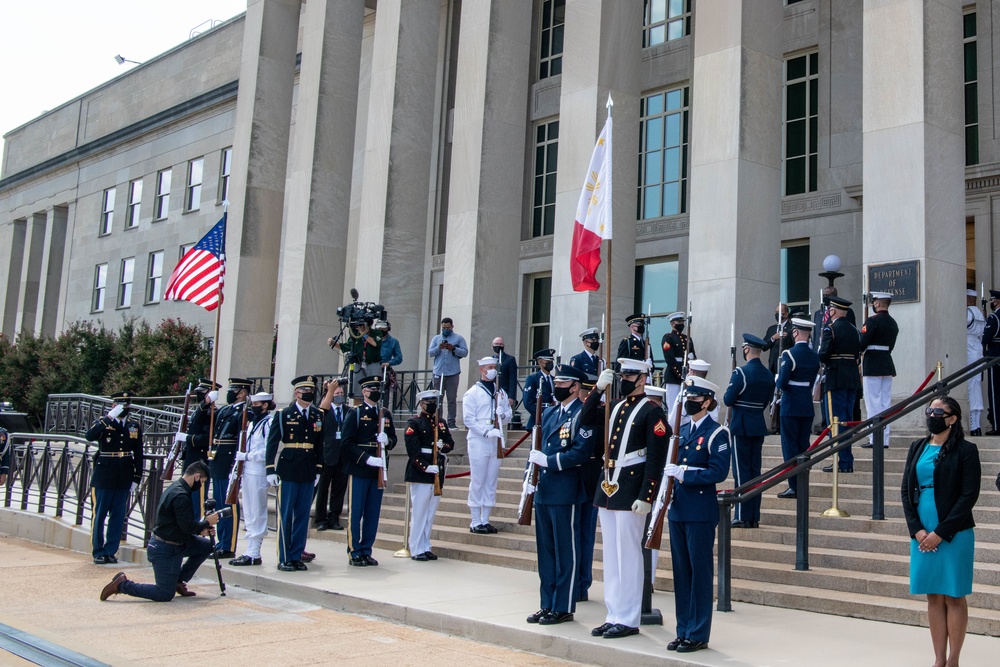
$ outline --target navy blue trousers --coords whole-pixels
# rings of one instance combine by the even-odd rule
[[[535,526],[540,584],[540,608],[562,613],[575,611],[576,602],[579,595],[579,585],[577,556],[581,549],[579,505],[541,505],[535,504]]]
[[[223,551],[236,551],[238,530],[234,530],[234,526],[239,526],[239,510],[238,506],[232,506],[233,515],[219,520],[216,526],[217,540],[217,548]],[[212,477],[211,482],[211,492],[216,504],[214,512],[229,506],[225,503],[228,487],[228,477]]]
[[[594,505],[591,497],[579,506],[580,522],[580,553],[578,557],[578,566],[579,589],[582,594],[588,592],[593,580],[593,565],[597,523],[598,523],[598,510]]]
[[[855,402],[857,389],[838,389],[830,392],[830,397],[833,416],[838,418],[841,425],[845,422],[853,420]],[[841,451],[839,455],[839,469],[853,468],[854,458],[850,445]],[[841,426],[842,430],[847,427]]]
[[[716,522],[692,522],[668,521],[669,529],[675,599],[676,629],[677,637],[700,642],[708,642],[710,637],[713,607],[713,589],[714,563],[713,552]]]
[[[349,522],[347,540],[348,553],[351,557],[370,556],[377,533],[384,490],[377,487],[377,478],[367,478],[351,475],[349,483]]]
[[[279,524],[278,529],[278,552],[279,564],[299,561],[305,548],[309,525],[310,510],[313,498],[314,482],[294,482],[282,481],[279,486],[278,499]]]
[[[170,601],[175,595],[178,583],[190,581],[198,569],[211,553],[212,547],[209,539],[196,536],[190,539],[186,544],[178,545],[167,544],[154,537],[149,542],[147,548],[147,558],[152,565],[156,584],[140,584],[130,580],[123,582],[120,586],[120,592],[132,596],[160,602]]]
[[[121,540],[121,535],[125,521],[130,489],[102,489],[94,488],[93,495],[92,553],[94,558],[107,555],[112,556],[117,553]]]
[[[780,418],[780,426],[781,444],[783,457],[787,461],[804,452],[809,448],[810,444],[811,429],[813,418],[809,417],[787,417],[783,415]],[[791,490],[797,491],[797,479],[793,476],[787,480]]]
[[[760,475],[762,462],[762,448],[765,436],[739,436],[732,433],[732,463],[736,486],[740,486]],[[735,520],[759,522],[760,516],[761,495],[735,506]]]

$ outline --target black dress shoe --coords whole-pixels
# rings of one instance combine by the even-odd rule
[[[839,473],[854,473],[853,467],[840,467],[838,470]],[[822,472],[831,473],[833,472],[833,468],[832,464],[822,468]]]
[[[528,616],[526,620],[528,624],[534,624],[539,623],[541,619],[551,612],[547,609],[541,609]]]
[[[982,436],[982,430],[978,428],[976,429],[972,429],[969,433],[970,436],[974,436],[979,437],[977,436]]]
[[[796,498],[796,491],[789,488],[777,494],[777,498],[788,499],[792,499]]]
[[[634,627],[626,626],[622,624],[615,624],[603,633],[603,638],[622,638],[638,634],[639,632],[639,627]]]
[[[329,523],[325,521],[320,521],[315,524],[314,528],[319,532],[328,530],[330,527]]]
[[[609,623],[605,623],[591,630],[591,635],[597,637],[603,636],[606,631],[613,627],[614,624]]]
[[[296,571],[304,571],[309,570],[305,563],[300,560],[298,560],[291,563]]]
[[[111,560],[108,560],[108,556],[103,555],[94,557],[93,562],[98,565],[109,564]]]
[[[426,552],[421,554],[411,556],[411,559],[417,561],[429,561],[430,559],[428,558]]]
[[[731,528],[740,528],[749,529],[758,528],[759,524],[755,521],[750,521],[736,520],[731,523]]]
[[[861,448],[868,449],[874,448],[872,443],[866,443],[861,445]]]
[[[341,531],[344,530],[344,526],[342,526],[339,522],[335,522],[329,525],[330,529],[335,530]]]
[[[1000,435],[1000,431],[992,430],[985,432],[984,436],[996,436]]]
[[[312,562],[316,557],[315,553],[306,552],[308,551],[303,551],[300,557],[300,561],[307,563]]]
[[[365,567],[369,564],[364,556],[351,556],[349,562],[350,565],[360,567]]]
[[[553,625],[571,621],[575,618],[573,612],[559,612],[551,611],[539,619],[539,625]]]
[[[486,523],[481,527],[485,528],[486,532],[490,534],[494,534],[498,533],[498,529],[492,526],[490,523]]]
[[[295,571],[295,565],[290,562],[282,562],[277,565],[277,569],[280,571],[287,572]]]
[[[106,557],[105,555],[106,561],[106,563],[111,564],[117,564],[118,560],[116,556],[114,555],[107,555]]]
[[[676,651],[681,644],[686,640],[683,638],[677,637],[672,641],[668,643],[666,647],[668,651]]]
[[[708,648],[708,643],[706,642],[694,641],[686,638],[676,649],[677,653],[688,653],[697,651]]]
[[[470,528],[470,533],[479,534],[487,534],[490,532],[486,527],[486,525],[478,525]]]
[[[364,558],[368,566],[377,566],[379,565],[378,561],[369,555],[365,555]]]
[[[244,554],[239,557],[229,561],[229,565],[234,566],[258,566],[262,564],[262,558],[254,558]]]
[[[422,554],[426,556],[428,560],[435,561],[438,559],[438,556],[433,553],[434,552],[428,551]]]
[[[235,558],[235,552],[227,550],[217,549],[213,555],[213,557],[217,557],[221,559],[231,558]]]

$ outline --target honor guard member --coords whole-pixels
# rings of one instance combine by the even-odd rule
[[[312,403],[315,397],[315,377],[310,375],[297,377],[293,381],[295,402],[273,416],[269,430],[266,448],[266,480],[269,485],[278,487],[277,502],[278,524],[278,571],[308,570],[302,558],[308,533],[310,512],[314,489],[322,472],[323,414]]]
[[[671,503],[668,510],[668,518],[677,625],[677,636],[666,648],[682,653],[692,652],[707,648],[711,632],[714,575],[713,556],[715,532],[720,516],[715,487],[728,477],[730,464],[730,435],[728,430],[710,417],[709,412],[716,403],[717,386],[702,378],[694,377],[686,380],[684,410],[691,418],[691,423],[682,427],[678,444],[678,464],[666,464],[665,474],[676,479]]]
[[[588,458],[581,466],[585,495],[580,504],[581,526],[580,534],[581,550],[577,560],[579,565],[579,592],[578,601],[589,601],[589,589],[593,581],[593,562],[598,513],[593,501],[597,490],[602,471],[604,420],[603,393],[594,391],[598,376],[589,375],[582,381],[579,397],[582,402],[578,420],[581,426],[593,431],[593,447]],[[594,399],[589,399],[593,393]]]
[[[596,354],[600,346],[600,334],[596,328],[591,328],[584,331],[580,334],[582,341],[583,351],[573,356],[570,361],[570,365],[586,374],[596,376],[603,370],[603,360]]]
[[[782,394],[781,400],[780,431],[782,454],[785,461],[791,461],[809,448],[811,428],[814,417],[812,390],[820,368],[820,360],[810,343],[810,337],[815,325],[812,321],[800,318],[792,318],[794,344],[781,355],[777,385]],[[797,490],[797,477],[788,478],[789,488],[778,494],[778,498],[795,498]]]
[[[85,439],[98,443],[98,450],[95,454],[91,484],[93,509],[92,528],[92,553],[95,564],[117,563],[116,557],[126,516],[129,494],[137,490],[143,474],[143,430],[140,422],[129,417],[134,394],[126,391],[111,395],[112,406],[107,415],[96,421],[85,434]]]
[[[430,537],[434,519],[441,497],[434,494],[435,480],[440,490],[445,482],[446,456],[454,448],[454,441],[445,421],[438,416],[439,395],[437,390],[427,390],[417,394],[419,413],[407,421],[404,439],[408,459],[403,478],[408,484],[411,503],[411,526],[408,546],[413,560],[420,561],[437,560],[437,556],[431,551]],[[435,435],[437,439],[437,451],[435,456]]]
[[[976,305],[976,290],[968,289],[967,294],[967,364],[975,363],[983,357],[982,339],[985,328],[985,317],[983,313]],[[969,406],[969,436],[982,436],[981,417],[983,409],[983,400],[981,374],[976,373],[967,383]]]
[[[189,416],[187,432],[183,434],[178,434],[178,438],[183,438],[183,465],[182,470],[186,470],[188,465],[197,460],[208,462],[212,414],[215,410],[215,405],[221,385],[207,378],[200,378],[199,383],[194,390],[197,403]],[[200,517],[205,514],[204,505],[208,484],[199,485],[192,499],[196,511]]]
[[[532,490],[529,477],[524,478],[525,492],[534,492],[535,528],[540,586],[540,609],[527,618],[527,622],[551,625],[573,620],[579,593],[578,567],[577,558],[581,548],[581,523],[580,506],[586,498],[581,465],[589,459],[594,449],[594,429],[579,425],[578,418],[582,405],[578,397],[581,385],[587,376],[582,371],[563,363],[555,371],[555,396],[557,404],[547,409],[543,415],[540,449],[529,451],[528,464],[540,467],[536,488]]]
[[[666,400],[667,407],[673,405],[677,399],[683,379],[682,374],[685,350],[688,355],[688,359],[695,359],[696,355],[693,342],[688,335],[683,333],[685,326],[685,312],[675,312],[668,316],[671,330],[664,334],[661,340],[661,348],[666,367],[664,378],[664,385],[667,389]]]
[[[594,502],[598,508],[603,540],[606,622],[591,631],[592,635],[607,638],[619,638],[637,634],[640,624],[644,578],[642,547],[645,522],[655,500],[666,460],[671,432],[662,409],[645,396],[644,390],[652,365],[642,360],[618,358],[621,376],[620,389],[624,398],[613,405],[609,426],[609,459],[605,462],[607,479],[602,478]],[[597,390],[604,392],[614,378],[609,368],[598,379]]]
[[[209,462],[212,479],[211,490],[217,510],[229,506],[225,504],[229,477],[234,466],[240,431],[243,424],[243,415],[252,384],[249,380],[242,378],[229,378],[226,400],[227,405],[215,410],[213,447]],[[232,507],[232,516],[220,519],[217,525],[217,549],[220,558],[231,558],[235,556],[239,519],[239,505]]]
[[[512,419],[512,412],[505,392],[496,386],[496,358],[486,357],[479,360],[480,380],[464,393],[462,405],[464,424],[468,430],[467,441],[467,452],[470,470],[470,480],[467,503],[471,513],[470,532],[480,534],[490,534],[498,532],[489,522],[491,512],[496,503],[496,489],[502,458],[498,456],[498,446],[502,449],[504,442],[504,426]],[[526,402],[528,392],[526,386],[525,393]]]
[[[325,395],[320,404],[320,408],[324,413],[324,440],[323,451],[324,467],[315,500],[314,527],[319,531],[344,529],[340,522],[349,479],[344,470],[342,439],[342,430],[348,411],[352,409],[346,404],[345,387],[348,378],[333,379],[326,386]]]
[[[666,396],[669,396],[671,385],[665,385],[664,409],[667,414],[669,424],[674,424],[678,413],[680,413],[681,420],[680,423],[682,426],[690,422],[690,418],[683,410],[683,392],[678,392],[674,399],[672,404],[666,403]],[[688,377],[697,377],[706,378],[711,366],[710,362],[700,359],[690,359],[688,369]],[[710,411],[710,414],[715,421],[719,421],[718,404],[714,409]]]
[[[535,352],[533,356],[538,366],[539,370],[528,376],[524,384],[523,397],[523,404],[528,413],[528,418],[525,429],[529,431],[533,428],[536,411],[536,406],[540,396],[543,410],[554,403],[553,396],[553,381],[551,373],[553,367],[556,350],[552,349],[543,349]]]
[[[982,346],[983,356],[989,358],[1000,356],[1000,316],[996,312],[1000,304],[1000,290],[990,290],[989,306],[991,311],[987,317],[982,340]],[[987,371],[987,418],[991,425],[991,430],[984,435],[991,436],[1000,435],[1000,382],[1000,367],[994,366]]]
[[[773,396],[775,385],[775,378],[759,359],[767,343],[754,335],[743,333],[743,353],[746,364],[733,370],[723,401],[730,409],[728,426],[731,437],[732,466],[736,485],[741,486],[761,474],[762,450],[764,439],[769,430],[764,418],[764,410]],[[732,528],[757,528],[759,523],[761,498],[757,497],[737,505]]]
[[[250,396],[250,407],[251,413],[247,421],[246,452],[237,451],[235,456],[236,462],[243,461],[244,465],[241,486],[241,504],[244,514],[245,534],[247,545],[243,555],[228,562],[231,566],[254,566],[262,564],[261,551],[262,542],[267,533],[267,519],[268,515],[267,494],[268,486],[266,466],[267,442],[272,421],[270,411],[275,407],[272,394],[261,392]]]
[[[845,314],[850,311],[851,301],[838,296],[829,296],[830,321],[823,329],[819,357],[826,366],[826,389],[830,405],[828,409],[833,417],[837,417],[841,424],[852,420],[857,390],[862,386],[858,370],[860,347],[860,335],[855,326],[850,323]],[[850,445],[839,453],[839,473],[853,473],[854,458]],[[823,472],[832,472],[832,464],[823,468]]]
[[[349,518],[347,545],[351,566],[378,566],[378,561],[371,556],[378,528],[383,492],[379,485],[378,478],[386,473],[387,453],[396,445],[397,439],[390,412],[380,407],[381,393],[381,376],[370,376],[361,381],[362,403],[348,414],[343,426],[344,471],[349,475],[348,508]]]
[[[897,323],[888,312],[892,296],[889,292],[872,292],[874,314],[867,319],[861,328],[860,339],[862,357],[863,392],[868,418],[873,417],[890,408],[892,395],[892,380],[896,373],[891,353],[894,347],[899,331]],[[884,447],[889,447],[890,425],[884,424]],[[871,448],[875,437],[869,434],[869,442],[863,448]]]
[[[620,341],[616,358],[627,358],[639,360],[644,360],[652,366],[651,351],[648,346],[646,335],[646,314],[639,312],[628,316],[625,320],[631,333]]]

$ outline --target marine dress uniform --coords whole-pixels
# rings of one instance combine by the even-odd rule
[[[435,477],[438,481],[439,488],[443,488],[446,471],[446,454],[452,451],[455,443],[445,421],[438,416],[439,394],[437,390],[428,390],[417,394],[417,402],[425,402],[426,410],[408,420],[404,434],[407,457],[404,479],[408,484],[411,502],[411,526],[408,546],[413,560],[421,561],[436,560],[437,556],[431,550],[430,536],[434,519],[441,497],[434,495]],[[437,426],[438,451],[436,458],[434,453],[435,433],[435,421]]]
[[[1000,356],[1000,316],[996,311],[997,303],[1000,298],[1000,290],[990,290],[990,302],[992,310],[987,317],[982,339],[982,348],[983,356],[990,358]],[[991,425],[991,430],[985,434],[991,436],[1000,435],[1000,366],[993,366],[987,372],[987,418]]]
[[[143,430],[140,422],[129,418],[128,413],[133,394],[129,392],[120,392],[111,396],[114,405],[107,415],[96,421],[84,435],[87,440],[98,443],[98,451],[95,455],[91,482],[93,515],[92,526],[92,553],[95,564],[117,563],[116,557],[126,516],[129,494],[141,482],[143,467]]]
[[[596,376],[603,370],[603,359],[596,355],[599,347],[600,334],[596,328],[590,328],[579,334],[585,348],[570,359],[570,365],[586,374]]]
[[[609,426],[609,458],[605,463],[609,470],[609,480],[602,479],[595,495],[594,503],[598,508],[603,540],[606,616],[606,622],[593,630],[591,635],[615,638],[637,634],[640,622],[644,579],[642,547],[645,522],[656,496],[665,464],[671,432],[662,408],[644,395],[627,395],[612,408]],[[651,365],[643,361],[620,358],[618,362],[623,373],[640,373],[648,376]],[[623,392],[629,387],[623,379]]]
[[[985,328],[985,317],[980,309],[974,303],[977,293],[973,290],[967,290],[967,297],[971,297],[973,304],[967,306],[967,364],[971,364],[981,359],[983,355],[982,339]],[[968,380],[967,384],[969,407],[969,436],[982,436],[981,425],[981,415],[984,408],[982,387],[981,374],[976,374]]]
[[[322,471],[323,415],[320,410],[303,399],[292,404],[275,414],[269,427],[265,456],[267,480],[271,485],[278,483],[278,569],[282,571],[307,570],[302,558],[306,543],[314,488]],[[296,389],[315,391],[315,377],[301,376],[291,382]]]
[[[730,466],[729,431],[706,414],[702,418],[682,427],[678,444],[678,464],[666,467],[666,473],[677,479],[668,513],[669,533],[674,586],[677,639],[670,643],[677,652],[692,652],[706,647],[710,636],[712,617],[715,530],[721,516],[716,497],[716,485],[727,478]],[[689,397],[704,396],[714,400],[718,390],[714,384],[702,378],[687,379],[685,390]]]
[[[780,432],[782,452],[785,461],[789,461],[807,450],[810,445],[810,436],[814,413],[812,390],[820,368],[819,356],[813,349],[808,340],[799,339],[790,349],[783,352],[780,358],[777,385],[782,393],[782,410],[780,416]],[[811,321],[794,317],[791,324],[799,332],[812,331],[815,324]],[[797,478],[793,476],[788,479],[789,489],[777,495],[783,498],[796,498]]]
[[[862,353],[862,370],[866,410],[869,418],[881,413],[890,407],[892,394],[892,380],[896,373],[891,354],[899,332],[898,325],[886,309],[877,311],[864,322],[860,334],[860,342]],[[886,292],[872,292],[872,298],[887,305],[892,295]],[[886,424],[884,428],[884,446],[889,447],[890,425]],[[875,436],[870,434],[868,447],[872,446]]]
[[[661,339],[661,349],[666,367],[664,378],[664,385],[667,390],[665,401],[665,406],[670,406],[674,404],[680,392],[683,379],[682,375],[685,351],[686,351],[689,359],[697,358],[693,342],[688,335],[683,333],[685,317],[685,312],[675,312],[668,316],[671,328]]]
[[[728,428],[731,436],[732,463],[736,485],[740,486],[760,475],[761,471],[763,441],[769,431],[763,412],[773,395],[775,383],[773,375],[757,356],[749,359],[743,367],[736,368],[733,372],[722,401],[730,408]],[[760,518],[761,496],[737,505],[733,527],[744,528],[757,528]],[[743,336],[745,347],[763,350],[766,345],[765,341],[746,332]]]
[[[539,370],[529,375],[525,381],[523,393],[523,404],[528,413],[528,418],[525,429],[530,431],[534,425],[537,402],[541,400],[543,410],[553,404],[553,380],[550,372],[554,364],[555,349],[544,349],[535,352],[533,357],[539,366]]]
[[[842,423],[852,420],[856,394],[861,385],[858,365],[861,346],[859,332],[846,317],[837,317],[824,327],[819,353],[820,360],[826,365],[826,389],[828,393],[832,415]],[[840,451],[839,472],[853,472],[854,457],[850,446]],[[851,302],[839,296],[829,296],[829,302],[832,307],[850,312]],[[825,473],[832,471],[832,465],[824,468]]]
[[[213,448],[210,456],[211,492],[216,504],[216,511],[227,507],[226,498],[229,478],[235,462],[235,456],[243,423],[243,415],[246,408],[246,400],[238,400],[238,394],[242,392],[249,395],[252,384],[249,380],[242,378],[229,378],[229,387],[227,393],[228,404],[215,411],[214,425]],[[232,507],[233,512],[231,517],[220,519],[216,526],[217,536],[217,549],[222,557],[234,557],[237,543],[240,509],[237,505]]]
[[[491,512],[496,503],[496,493],[499,471],[503,459],[497,455],[498,443],[502,447],[504,440],[504,426],[510,423],[512,411],[505,392],[496,387],[495,374],[493,380],[482,379],[467,390],[463,397],[462,407],[464,423],[468,430],[467,439],[467,453],[470,470],[470,480],[467,504],[470,511],[470,532],[480,534],[492,534],[498,532],[489,522]],[[496,366],[496,360],[486,356],[478,361],[483,376],[482,367]],[[495,425],[495,418],[500,424],[499,429]]]
[[[395,447],[397,440],[391,414],[379,406],[381,381],[380,376],[371,376],[361,380],[361,389],[371,391],[361,404],[347,415],[343,427],[344,470],[349,476],[348,490],[349,520],[347,539],[347,547],[351,566],[374,566],[379,564],[371,555],[378,529],[381,506],[384,490],[378,486],[378,477],[385,474],[386,452]],[[381,442],[382,456],[378,456],[378,450]]]

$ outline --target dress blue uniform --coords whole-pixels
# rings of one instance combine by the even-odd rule
[[[523,404],[528,413],[528,419],[526,423],[526,430],[533,429],[537,402],[540,396],[543,410],[553,404],[553,384],[552,375],[539,370],[529,375],[525,382],[523,393]],[[539,365],[546,364],[551,368],[556,350],[552,349],[538,350],[533,357]]]
[[[837,417],[842,424],[852,420],[857,392],[861,387],[861,380],[858,368],[860,357],[860,335],[856,327],[845,317],[836,317],[823,329],[819,355],[820,359],[826,366],[826,377],[825,386],[833,418]],[[850,446],[840,451],[839,468],[841,472],[853,472],[854,457]],[[851,302],[838,296],[830,296],[830,306],[850,312]]]
[[[585,350],[573,356],[570,361],[571,366],[589,375],[597,375],[601,372],[602,360],[597,355]]]
[[[593,430],[593,447],[590,453],[590,458],[581,465],[581,470],[586,496],[580,504],[581,522],[581,550],[578,558],[580,589],[579,601],[589,601],[589,590],[593,581],[593,564],[598,516],[598,511],[594,504],[594,498],[603,472],[604,408],[601,399],[603,394],[594,390],[596,379],[589,376],[584,383],[584,388],[590,391],[582,406],[579,416],[579,425]]]
[[[808,449],[811,427],[814,416],[812,389],[819,371],[820,363],[819,357],[806,340],[796,342],[789,350],[782,353],[777,384],[782,393],[782,409],[780,417],[780,425],[782,453],[785,460],[789,461]],[[804,320],[793,320],[796,329],[807,330],[812,329],[812,323]],[[788,479],[791,493],[784,497],[792,497],[798,488],[795,476]]]
[[[243,415],[246,408],[246,399],[237,402],[239,392],[249,395],[252,385],[249,380],[242,378],[230,378],[226,405],[216,410],[214,424],[213,451],[210,462],[211,488],[217,511],[227,507],[225,503],[229,478],[235,463],[235,457],[243,424]],[[236,550],[238,530],[233,528],[239,525],[239,505],[234,505],[232,517],[220,519],[216,526],[217,538],[217,549],[228,556]]]
[[[730,442],[728,430],[706,415],[699,421],[682,426],[678,446],[678,464],[683,470],[683,479],[675,485],[668,516],[678,638],[697,643],[708,643],[711,630],[713,593],[713,552],[716,527],[721,516],[716,496],[716,485],[728,477],[730,462]],[[689,396],[699,394],[715,397],[715,385],[701,378],[688,378],[686,390]]]
[[[723,399],[724,403],[731,408],[728,428],[732,439],[732,462],[736,485],[740,486],[760,475],[763,441],[769,430],[762,413],[773,395],[775,383],[773,375],[758,358],[750,358],[743,367],[734,370]],[[755,528],[760,520],[761,496],[752,499],[736,506],[734,527]],[[748,334],[743,334],[744,346],[761,350],[767,345],[761,338]]]
[[[117,562],[115,556],[118,550],[125,521],[131,485],[141,482],[143,467],[143,430],[140,422],[129,418],[126,413],[120,417],[105,416],[96,421],[84,435],[87,440],[98,443],[98,450],[94,458],[91,484],[93,489],[92,553],[96,564]],[[129,406],[132,395],[128,392],[121,392],[110,397],[119,406]]]
[[[306,570],[302,557],[308,533],[310,511],[315,483],[323,468],[323,412],[309,403],[304,408],[296,401],[276,414],[269,428],[265,456],[267,475],[277,475],[280,480],[278,492],[278,557],[280,569]],[[314,377],[304,376],[292,381],[296,389],[315,388]]]

